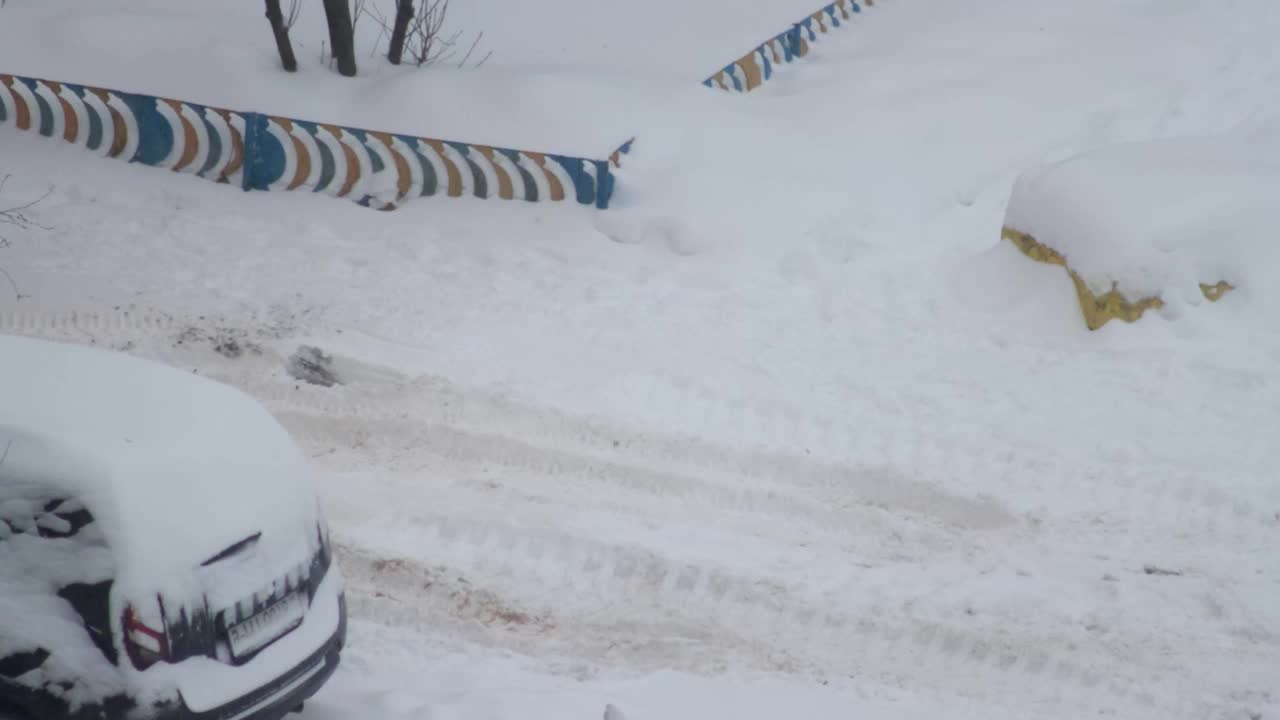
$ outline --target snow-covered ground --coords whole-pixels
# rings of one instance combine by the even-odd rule
[[[70,2],[11,0],[0,14],[0,70],[37,75],[350,122],[377,108],[392,130],[585,154],[636,134],[611,211],[462,199],[379,213],[301,194],[257,195],[109,161],[0,128],[7,199],[53,192],[37,209],[44,230],[13,232],[0,260],[24,298],[0,293],[0,330],[114,346],[233,383],[266,403],[326,471],[321,484],[356,615],[344,668],[307,709],[305,718],[598,719],[612,703],[630,720],[825,716],[1246,718],[1280,713],[1274,670],[1280,661],[1280,448],[1280,333],[1244,292],[1186,314],[1085,330],[1069,278],[998,240],[1013,182],[1022,171],[1117,143],[1194,136],[1261,137],[1280,123],[1280,9],[1269,1],[995,0],[962,4],[885,0],[749,97],[707,91],[697,81],[813,8],[789,0],[761,13],[726,0],[689,3],[475,2],[456,22],[485,32],[493,63],[469,72],[383,74],[348,82],[309,65],[300,79],[275,75],[269,36],[256,8],[227,19],[165,0],[115,0],[101,5],[200,34],[135,50],[67,53],[37,39],[70,11]],[[284,364],[301,343],[332,352],[344,385],[324,389],[294,382]],[[397,111],[387,87],[423,84]]]

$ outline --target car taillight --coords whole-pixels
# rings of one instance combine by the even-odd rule
[[[123,621],[124,638],[126,650],[135,668],[145,670],[158,662],[168,660],[170,656],[168,638],[163,629],[164,625],[162,617],[144,617],[135,606],[129,605],[125,611]]]

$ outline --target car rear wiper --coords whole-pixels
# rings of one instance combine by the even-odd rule
[[[206,567],[231,557],[240,553],[258,542],[261,536],[261,530],[233,544],[202,563],[201,566]]]

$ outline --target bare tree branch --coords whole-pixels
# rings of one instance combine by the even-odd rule
[[[39,224],[26,213],[29,210],[47,198],[53,192],[51,187],[44,194],[32,201],[16,206],[0,209],[0,224],[6,224],[15,226],[21,230],[28,230],[34,228],[48,230],[49,228]],[[3,193],[4,188],[11,176],[7,174],[0,178],[0,193]],[[9,243],[8,239],[0,234],[0,247],[6,247]]]
[[[321,60],[323,64],[336,60],[341,75],[355,75],[354,46],[356,30],[362,18],[367,17],[381,29],[369,57],[376,55],[383,38],[389,36],[388,61],[395,65],[403,64],[406,54],[409,62],[418,67],[453,61],[460,48],[459,41],[464,33],[460,30],[444,36],[450,0],[395,0],[395,16],[389,20],[372,1],[366,0],[323,0],[328,22],[328,44],[321,42]],[[485,34],[479,31],[474,37],[457,63],[457,68],[464,68],[474,58]],[[293,0],[285,26],[291,26],[297,16],[300,0]],[[471,67],[480,67],[494,54],[489,50]]]
[[[367,0],[352,0],[352,7],[351,11],[353,36],[358,26],[359,20],[368,13]]]
[[[41,196],[26,203],[0,210],[0,223],[14,226],[21,230],[29,230],[33,228],[37,228],[46,230],[50,229],[36,222],[27,212],[48,197],[52,191],[52,187]],[[4,268],[0,266],[0,276],[4,277],[15,293],[16,300],[20,301],[26,297],[20,290],[13,277]],[[0,178],[0,193],[2,193],[10,177],[7,174]],[[4,248],[10,245],[9,239],[0,233],[0,248]],[[4,0],[0,0],[1,7]]]
[[[413,11],[413,0],[397,0],[397,25],[404,23],[405,45],[401,52],[407,52],[410,62],[420,67],[451,60],[455,55],[458,41],[463,33],[459,29],[446,37],[442,34],[447,18],[450,0],[418,0],[417,11]],[[475,38],[458,66],[463,67],[473,54],[483,35],[482,31]],[[392,47],[395,48],[397,27],[392,30]],[[394,64],[399,64],[393,54],[389,53],[388,59]],[[402,14],[402,9],[408,6],[407,14]],[[481,63],[489,58],[487,54]]]
[[[0,267],[0,273],[8,282],[15,294],[15,301],[19,302],[29,296],[23,294],[11,275],[2,267]],[[4,7],[1,3],[0,7]]]
[[[467,61],[473,53],[483,37],[484,32],[480,31],[477,35],[467,52],[459,63],[458,67],[460,68],[464,67]],[[478,67],[484,64],[492,54],[490,50],[474,67]]]
[[[365,11],[379,28],[379,33],[370,52],[369,58],[376,57],[381,42],[383,38],[389,35],[392,31],[386,18],[381,12],[376,5],[369,5]]]

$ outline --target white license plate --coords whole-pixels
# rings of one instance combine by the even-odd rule
[[[307,599],[304,593],[294,592],[243,621],[228,628],[229,641],[232,654],[238,658],[252,653],[266,646],[300,624],[307,610]]]

